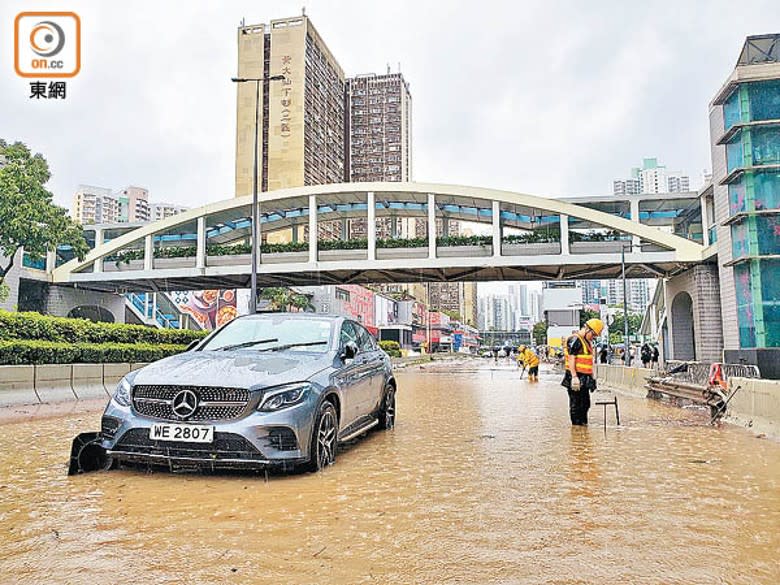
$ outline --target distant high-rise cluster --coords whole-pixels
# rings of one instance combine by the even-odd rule
[[[632,168],[630,177],[626,179],[617,179],[613,181],[613,195],[635,195],[647,193],[686,192],[690,190],[690,178],[678,171],[668,171],[665,166],[658,164],[657,158],[644,158],[642,167]]]
[[[83,225],[144,222],[160,220],[185,211],[187,207],[166,203],[149,203],[149,191],[143,187],[130,186],[115,192],[108,188],[85,185],[80,185],[74,195],[71,213],[72,218]]]
[[[621,279],[606,279],[604,280],[590,280],[578,281],[581,292],[582,301],[583,305],[598,305],[603,298],[607,305],[621,307],[623,303],[623,284]],[[626,280],[627,306],[629,313],[644,313],[650,301],[654,288],[654,282],[650,279],[630,279]]]
[[[541,291],[532,290],[525,284],[510,284],[506,294],[496,294],[480,295],[478,299],[478,329],[485,331],[491,330],[502,331],[531,331],[534,324],[542,320],[542,308]]]

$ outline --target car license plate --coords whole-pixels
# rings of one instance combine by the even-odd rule
[[[214,426],[175,424],[156,423],[151,426],[149,438],[152,440],[163,441],[173,441],[203,443],[209,443],[213,441],[214,433]]]

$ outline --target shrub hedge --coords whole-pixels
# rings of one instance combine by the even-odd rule
[[[104,363],[151,362],[182,352],[186,349],[186,345],[139,343],[135,344],[121,343],[79,343],[57,342],[23,339],[13,339],[9,340],[0,340],[0,365],[58,364],[81,363]]]
[[[208,333],[203,331],[164,329],[157,329],[143,326],[105,323],[96,323],[86,320],[47,316],[32,312],[12,312],[0,311],[0,340],[34,340],[65,343],[91,343],[142,344],[187,345],[193,340],[202,338]]]
[[[501,240],[506,243],[539,243],[560,241],[560,231],[553,229],[543,232],[534,231],[529,233],[504,236]],[[487,246],[492,244],[492,236],[445,236],[437,238],[437,246]],[[340,250],[367,249],[368,241],[365,237],[346,240],[319,240],[318,250]],[[381,238],[376,240],[376,248],[418,248],[428,246],[428,238]],[[206,247],[206,255],[211,256],[226,256],[252,253],[250,244],[240,244],[211,244]],[[163,248],[157,246],[154,251],[154,258],[179,258],[194,257],[196,253],[196,246],[171,246]],[[308,242],[290,242],[286,243],[262,244],[261,252],[265,254],[274,253],[299,252],[308,250]],[[144,258],[144,249],[131,249],[122,251],[106,259],[118,263],[128,263],[132,260],[140,260]],[[581,236],[571,232],[573,239]]]
[[[401,357],[400,345],[398,342],[389,340],[379,341],[380,348],[384,351],[391,357]]]

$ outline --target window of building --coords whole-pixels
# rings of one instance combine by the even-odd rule
[[[776,79],[767,81],[752,83],[748,84],[747,89],[749,97],[751,120],[756,121],[765,120],[780,119],[780,80]],[[724,117],[725,115],[725,104],[724,106]]]
[[[740,168],[744,166],[744,162],[741,139],[726,145],[727,167],[728,172],[730,172],[737,168]]]
[[[780,208],[780,172],[764,172],[756,174],[753,178],[755,208],[757,210],[775,209]]]
[[[751,129],[752,153],[753,165],[775,165],[780,164],[780,128],[774,127],[762,127]]]
[[[347,303],[350,299],[350,294],[348,290],[342,289],[337,287],[335,290],[335,298],[338,300],[347,301]]]

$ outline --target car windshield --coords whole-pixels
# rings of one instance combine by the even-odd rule
[[[330,320],[303,319],[286,316],[284,317],[272,317],[237,319],[229,324],[206,343],[202,350],[224,350],[271,351],[277,348],[293,351],[324,353],[330,350],[332,325]]]

